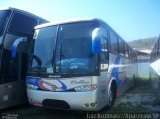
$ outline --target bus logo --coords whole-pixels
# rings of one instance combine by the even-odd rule
[[[58,86],[52,83],[42,80],[41,79],[38,83],[41,89],[51,91],[56,91],[56,89],[65,90],[67,90],[67,86],[62,82],[59,80],[54,80],[59,82],[61,86]]]

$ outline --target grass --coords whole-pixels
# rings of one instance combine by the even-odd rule
[[[108,113],[131,113],[136,112],[141,113],[142,112],[146,112],[146,109],[140,105],[134,105],[130,102],[126,102],[128,103],[121,103],[117,105],[109,110],[108,109]]]
[[[142,113],[146,112],[144,113],[152,112],[152,110],[151,109],[158,105],[159,105],[159,109],[160,108],[160,104],[154,99],[154,97],[152,89],[150,80],[147,78],[137,78],[135,81],[135,87],[132,89],[126,92],[123,96],[120,97],[115,101],[119,101],[112,107],[114,108],[112,108],[105,113],[134,113],[132,112],[137,113]],[[135,98],[136,95],[139,98]],[[136,99],[138,99],[137,101],[136,103]]]
[[[135,81],[135,86],[138,87],[148,87],[149,86],[150,87],[151,86],[151,82],[149,78],[141,77],[143,78],[136,78]]]

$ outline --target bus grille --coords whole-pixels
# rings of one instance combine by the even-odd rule
[[[57,100],[49,99],[45,99],[42,103],[43,106],[51,108],[60,109],[70,109],[70,107],[68,103],[62,100]]]

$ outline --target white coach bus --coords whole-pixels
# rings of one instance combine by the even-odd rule
[[[0,109],[1,109],[13,106],[20,104],[26,103],[27,101],[26,89],[25,82],[28,65],[28,57],[31,51],[31,46],[33,46],[33,39],[32,41],[34,31],[34,27],[39,24],[48,22],[48,21],[35,15],[25,11],[19,9],[13,8],[8,8],[4,9],[0,9]]]
[[[160,101],[160,36],[159,36],[154,46],[150,56],[150,77],[152,88],[153,88],[155,93],[156,99]]]
[[[43,24],[35,27],[35,31],[34,38],[35,42],[32,57],[31,55],[29,71],[26,81],[27,85],[27,94],[30,104],[37,106],[41,106],[59,109],[63,109],[97,111],[108,105],[110,108],[114,102],[115,98],[123,93],[128,89],[134,85],[133,80],[137,75],[136,56],[136,52],[130,47],[127,44],[116,32],[103,21],[95,18],[95,19],[64,21],[65,22]]]

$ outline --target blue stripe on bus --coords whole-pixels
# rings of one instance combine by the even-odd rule
[[[111,75],[116,78],[117,85],[117,89],[120,85],[121,81],[119,78],[118,71],[118,67],[114,67],[112,70],[112,74]],[[114,63],[115,65],[119,65],[120,63],[120,56],[117,56]]]
[[[62,82],[59,80],[58,80],[61,84],[62,85],[61,89],[66,90],[67,90],[67,86]]]
[[[121,80],[119,77],[118,71],[118,67],[114,67],[112,70],[111,76],[112,75],[114,77],[115,77],[117,84],[117,95],[119,95],[121,88],[125,85],[127,81],[127,77],[123,77],[125,78]],[[114,63],[115,65],[119,65],[120,63],[120,56],[117,56]]]
[[[33,85],[38,87],[38,89],[48,90],[50,90],[46,88],[42,85],[40,85],[40,81],[43,85],[43,83],[49,86],[53,86],[54,84],[47,82],[42,80],[42,78],[40,78],[28,76],[26,79],[26,84],[28,84]],[[61,87],[59,87],[55,85],[56,87],[62,89],[63,90],[67,90],[67,86],[62,82],[63,81],[57,80],[61,85]]]
[[[35,86],[38,86],[39,89],[40,87],[38,83],[41,79],[42,78],[30,77],[32,76],[27,76],[26,79],[26,84],[31,84]]]

